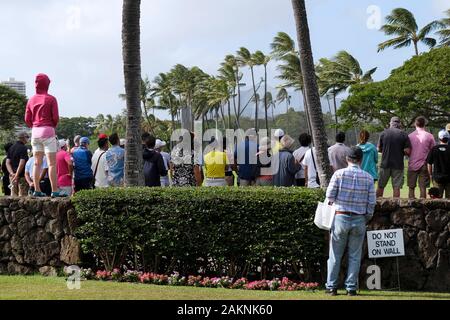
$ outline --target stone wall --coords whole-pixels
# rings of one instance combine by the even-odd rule
[[[421,290],[450,292],[450,201],[444,200],[391,200],[379,200],[374,217],[367,230],[403,229],[405,248],[405,256],[398,258],[398,262],[401,290]],[[363,251],[365,255],[361,268],[361,285],[365,288],[367,276],[366,272],[367,266],[375,264],[380,266],[382,278],[382,289],[398,288],[397,267],[397,258],[368,259],[367,244],[365,243]]]
[[[3,197],[0,200],[0,273],[21,274],[29,274],[37,272],[48,275],[55,275],[58,268],[78,263],[80,255],[80,248],[77,239],[73,236],[77,223],[76,214],[69,199],[62,200],[19,198],[14,199]]]
[[[40,271],[44,274],[55,274],[57,268],[79,263],[80,255],[79,243],[73,235],[77,225],[76,213],[69,199],[62,200],[19,198],[14,199],[2,197],[0,201],[0,273],[13,273],[28,274]],[[450,201],[440,200],[413,201],[403,200],[379,200],[374,217],[367,230],[403,229],[406,256],[398,258],[400,274],[400,282],[402,290],[450,291]],[[365,255],[361,269],[361,287],[365,287],[367,266],[375,264],[380,265],[382,276],[382,289],[398,288],[397,273],[397,258],[368,259],[366,242],[363,249]]]

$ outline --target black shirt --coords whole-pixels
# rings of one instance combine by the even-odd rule
[[[8,150],[7,159],[10,159],[12,168],[14,172],[16,172],[19,166],[20,160],[25,160],[23,161],[27,162],[29,158],[28,155],[28,150],[24,143],[20,141],[18,141]],[[20,177],[24,177],[25,175],[25,170],[22,170],[21,174],[20,172]]]
[[[160,153],[146,148],[143,152],[144,168],[145,186],[150,187],[161,187],[160,178],[162,176],[167,176],[167,171],[165,167],[163,158]]]
[[[399,129],[395,128],[390,128],[385,130],[380,136],[379,143],[379,147],[381,148],[382,152],[381,168],[389,169],[404,170],[404,150],[412,147],[407,133]]]
[[[434,147],[430,152],[427,160],[427,164],[434,165],[433,172],[433,179],[438,183],[450,183],[450,146],[448,145],[441,144]]]

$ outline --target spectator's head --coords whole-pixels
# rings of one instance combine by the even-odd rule
[[[98,139],[108,139],[108,136],[105,134],[99,134]]]
[[[74,138],[74,143],[75,147],[81,146],[80,145],[80,139],[83,138],[79,135],[76,135]]]
[[[350,152],[347,157],[347,162],[353,164],[359,164],[362,162],[363,156],[363,152],[361,148],[356,146],[355,146],[351,148]]]
[[[116,133],[112,133],[114,134],[111,134],[109,138],[109,143],[110,141],[111,145],[116,146],[120,144],[120,140],[118,134]]]
[[[312,140],[312,136],[307,133],[301,133],[299,137],[299,142],[302,147],[307,147],[311,144]]]
[[[281,138],[280,143],[283,149],[290,150],[293,146],[295,141],[294,141],[293,137],[292,139],[289,135],[285,135]]]
[[[437,199],[441,198],[441,194],[439,189],[435,187],[433,187],[429,189],[428,194],[429,195],[431,199]]]
[[[271,148],[271,141],[269,137],[264,137],[260,140],[259,147],[259,151],[262,152],[266,152],[270,150]]]
[[[449,142],[450,138],[450,132],[449,134],[446,130],[442,130],[438,133],[438,137],[441,142],[446,144],[447,143]]]
[[[159,139],[156,139],[155,145],[155,149],[159,151],[160,151],[166,146],[166,142]]]
[[[62,139],[58,141],[60,150],[68,151],[67,150],[67,141],[63,139]]]
[[[422,128],[422,129],[424,128],[426,124],[426,120],[425,117],[421,116],[420,116],[416,118],[415,122],[415,126],[418,128]]]
[[[344,143],[346,138],[345,133],[343,132],[338,132],[336,136],[336,142],[339,143]]]
[[[281,141],[281,139],[285,136],[285,132],[280,128],[281,129],[276,129],[274,133],[274,137]]]
[[[99,149],[107,151],[109,146],[108,142],[108,138],[100,138],[102,139],[98,139],[98,141],[97,141]]]
[[[4,145],[4,149],[6,153],[7,153],[13,144],[11,143],[7,143]]]
[[[145,142],[146,146],[146,147],[150,149],[154,149],[155,147],[156,142],[156,138],[154,136],[150,135],[146,138]]]
[[[401,122],[399,117],[394,116],[394,117],[391,118],[390,123],[390,128],[395,128],[400,129],[401,127]]]
[[[370,133],[366,130],[361,130],[360,134],[359,135],[359,143],[362,144],[366,144],[368,141],[370,137]]]
[[[144,132],[141,137],[142,140],[142,144],[146,145],[146,140],[151,136],[150,133],[146,132]]]
[[[27,144],[30,137],[28,133],[24,131],[20,132],[17,135],[18,140],[24,143],[25,144]]]
[[[127,142],[126,139],[120,139],[120,147],[124,149],[125,149],[126,143]]]
[[[81,137],[83,138],[80,138],[79,142],[81,147],[85,147],[86,148],[90,145],[90,141],[89,138],[85,137]]]

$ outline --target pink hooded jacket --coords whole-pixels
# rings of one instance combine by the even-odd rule
[[[38,74],[35,81],[36,87],[36,94],[27,103],[25,115],[25,121],[28,127],[32,128],[35,127],[49,127],[56,128],[59,121],[58,104],[56,98],[48,94],[49,85],[51,81],[47,75],[43,74]]]

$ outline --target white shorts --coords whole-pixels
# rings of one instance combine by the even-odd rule
[[[55,137],[51,137],[53,138],[32,138],[31,140],[31,144],[33,149],[33,153],[36,152],[45,152],[45,154],[52,153],[57,153],[59,144],[57,138]]]

